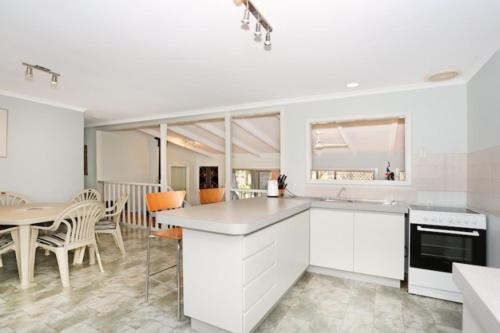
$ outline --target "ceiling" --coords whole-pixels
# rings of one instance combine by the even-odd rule
[[[92,0],[2,0],[0,6],[0,90],[53,102],[79,106],[87,110],[86,119],[94,122],[173,114],[225,107],[229,110],[238,105],[324,94],[341,94],[347,92],[346,83],[355,81],[361,84],[357,91],[422,84],[428,74],[447,69],[458,69],[464,74],[456,80],[467,80],[500,46],[500,1],[486,0],[378,0],[327,1],[323,0],[253,0],[274,27],[272,51],[264,51],[262,43],[253,42],[252,32],[240,29],[243,8],[235,6],[232,0],[153,1],[111,0],[104,1]],[[36,72],[33,82],[24,80],[23,61],[44,66],[62,74],[58,89],[50,88],[49,76]]]
[[[280,119],[278,114],[268,114],[249,117],[232,118],[232,152],[235,154],[248,154],[259,157],[265,154],[275,154],[280,152]],[[190,122],[168,126],[167,140],[171,143],[200,154],[209,156],[216,155],[223,155],[225,152],[225,124],[223,119],[214,119],[194,122]],[[160,131],[158,126],[150,126],[138,129],[138,131],[148,134],[157,138],[160,138]]]

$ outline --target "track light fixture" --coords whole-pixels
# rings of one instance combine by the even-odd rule
[[[254,5],[251,0],[234,0],[235,4],[238,5],[245,4],[245,10],[241,21],[243,29],[247,30],[250,23],[250,13],[257,20],[255,28],[254,35],[256,41],[260,41],[262,34],[262,27],[266,32],[266,38],[264,44],[266,50],[270,50],[271,46],[271,33],[273,29],[267,20],[263,16],[259,10]]]
[[[45,67],[38,65],[34,65],[23,62],[22,65],[27,67],[26,68],[25,75],[26,80],[32,80],[33,78],[33,70],[35,69],[48,74],[51,75],[51,85],[52,87],[56,87],[58,85],[60,74],[56,73]]]

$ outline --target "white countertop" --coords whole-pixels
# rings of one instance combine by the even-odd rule
[[[409,207],[405,204],[389,205],[370,203],[326,202],[316,198],[278,198],[256,197],[258,198],[245,199],[200,206],[194,206],[181,209],[156,213],[158,223],[178,226],[189,229],[233,235],[246,235],[266,227],[312,207],[316,208],[369,211],[402,214],[407,212]]]
[[[472,313],[477,321],[482,327],[485,332],[500,332],[500,269],[487,267],[461,264],[453,263],[453,280],[462,293],[464,298],[464,304]]]
[[[258,197],[253,199],[236,200],[228,202],[222,202],[214,204],[190,207],[183,209],[160,212],[156,213],[157,223],[166,224],[174,225],[189,229],[232,235],[246,235],[266,227],[310,208],[311,200]]]

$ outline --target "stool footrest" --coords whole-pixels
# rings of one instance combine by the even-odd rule
[[[177,266],[178,265],[174,265],[170,266],[166,268],[162,269],[159,271],[152,273],[149,274],[148,277],[151,277],[156,275],[165,271],[173,268]]]

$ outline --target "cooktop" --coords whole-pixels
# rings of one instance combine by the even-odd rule
[[[469,214],[478,214],[480,213],[474,211],[467,208],[455,207],[445,207],[435,206],[415,205],[410,205],[410,209],[413,210],[427,211],[438,212],[456,213]]]

